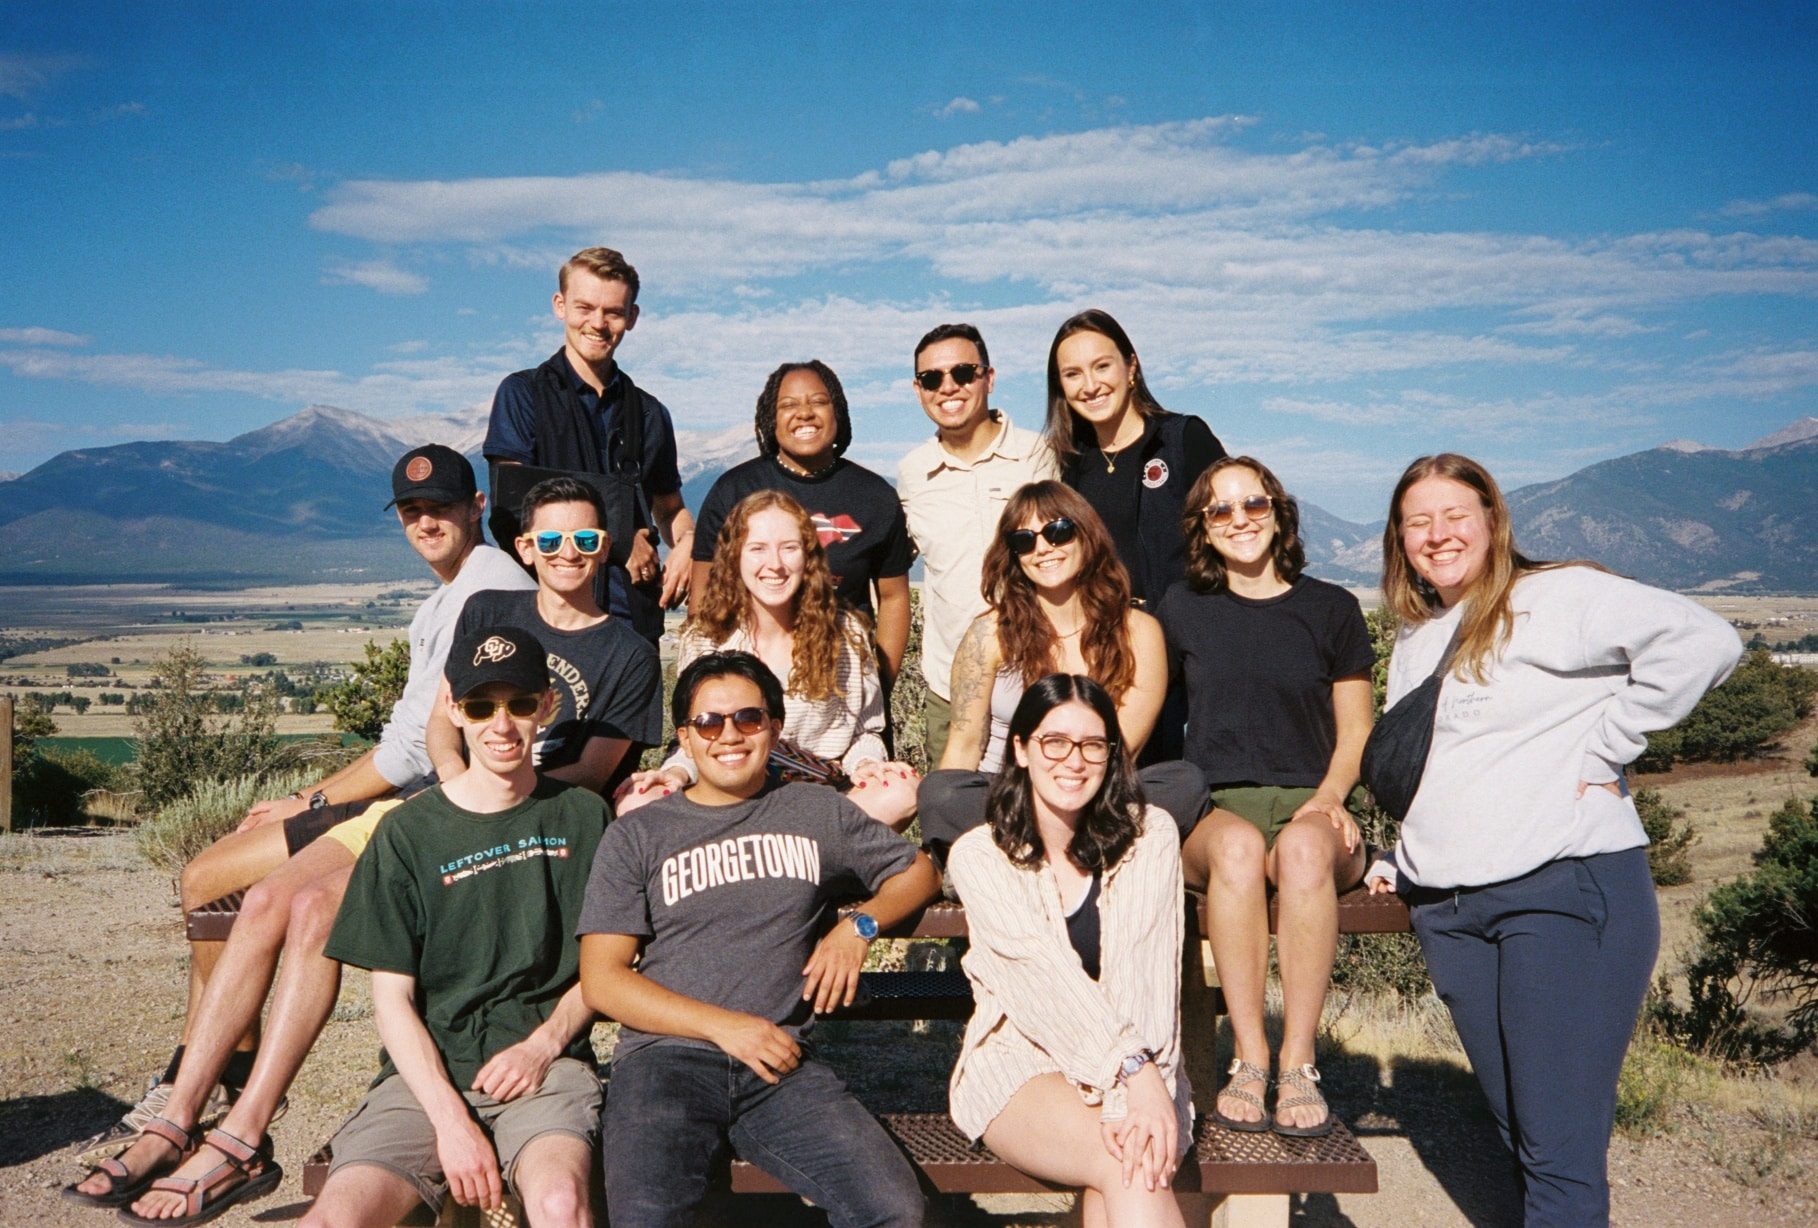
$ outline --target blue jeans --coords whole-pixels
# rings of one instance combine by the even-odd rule
[[[751,1162],[826,1212],[834,1228],[915,1228],[922,1223],[925,1203],[914,1169],[882,1127],[827,1066],[806,1053],[801,1065],[775,1085],[764,1082],[740,1061],[717,1049],[662,1043],[645,1046],[613,1065],[602,1129],[608,1217],[614,1228],[665,1228],[689,1224],[706,1191],[709,1176],[728,1143],[736,1157]]]
[[[1412,919],[1436,989],[1447,1007],[1503,1137],[1519,1165],[1527,1228],[1553,1225],[1592,1228],[1608,1224],[1607,1150],[1613,1123],[1618,1076],[1650,978],[1659,943],[1659,915],[1645,847],[1621,852],[1551,862],[1517,879],[1461,891],[1415,888],[1407,893]]]

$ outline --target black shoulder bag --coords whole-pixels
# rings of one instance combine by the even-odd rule
[[[1373,728],[1362,753],[1360,775],[1378,805],[1399,821],[1406,817],[1420,785],[1431,746],[1436,711],[1443,681],[1454,655],[1464,622],[1460,622],[1432,674],[1383,714]]]

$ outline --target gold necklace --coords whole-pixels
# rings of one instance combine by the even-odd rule
[[[1117,458],[1134,443],[1140,440],[1144,435],[1140,429],[1137,439],[1115,448],[1106,448],[1101,445],[1101,454],[1105,461],[1108,475],[1115,473],[1115,466]]]

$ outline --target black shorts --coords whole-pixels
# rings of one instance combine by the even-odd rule
[[[293,857],[331,828],[364,812],[371,803],[369,799],[356,802],[328,805],[319,809],[308,810],[283,822],[288,855]]]

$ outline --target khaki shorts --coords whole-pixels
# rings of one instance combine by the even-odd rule
[[[323,837],[335,841],[345,847],[357,859],[364,850],[381,818],[402,803],[403,799],[388,799],[370,804],[361,814],[338,824],[323,833]]]
[[[401,1076],[394,1074],[369,1091],[331,1140],[330,1178],[343,1167],[365,1164],[385,1169],[410,1183],[437,1216],[448,1191],[437,1151],[435,1129]],[[571,1058],[558,1058],[550,1067],[539,1090],[504,1103],[471,1089],[462,1092],[482,1127],[492,1139],[504,1180],[511,1183],[521,1151],[534,1139],[552,1133],[571,1135],[593,1148],[597,1140],[603,1099],[599,1079],[591,1065]]]
[[[1316,788],[1242,785],[1213,786],[1211,793],[1211,806],[1222,809],[1248,821],[1263,834],[1266,848],[1271,848],[1298,808],[1312,798],[1316,792]],[[1361,787],[1347,799],[1347,808],[1353,808],[1360,803]]]
[[[923,708],[925,729],[924,744],[926,749],[928,770],[933,771],[939,767],[941,756],[949,739],[951,719],[951,705],[949,700],[940,697],[930,690],[925,693]]]

